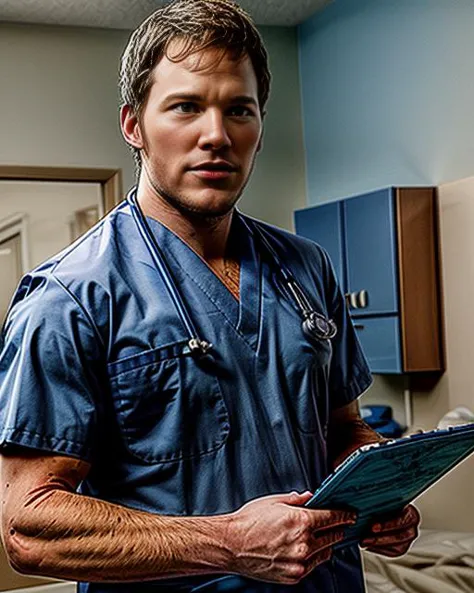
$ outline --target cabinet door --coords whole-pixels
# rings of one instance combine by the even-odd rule
[[[327,251],[332,262],[341,287],[345,286],[344,278],[343,257],[342,226],[341,220],[342,202],[333,202],[326,204],[300,210],[295,212],[295,229],[297,234],[312,240],[320,245]]]
[[[396,229],[394,207],[394,193],[392,187],[349,199],[343,201],[346,244],[345,243],[346,255],[347,292],[352,293],[366,291],[367,299],[366,307],[352,310],[353,315],[368,314],[390,314],[398,312],[398,282],[396,252]]]
[[[353,321],[358,337],[372,373],[388,374],[398,374],[402,372],[402,367],[400,343],[400,329],[398,316],[386,316],[382,317],[360,318]]]

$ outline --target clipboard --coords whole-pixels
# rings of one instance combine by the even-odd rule
[[[351,454],[325,479],[305,506],[317,509],[337,509],[355,511],[358,516],[356,524],[347,528],[345,539],[334,547],[342,547],[359,541],[367,534],[369,524],[379,517],[399,511],[425,491],[467,457],[474,452],[474,423],[464,425],[438,429],[393,440],[387,442],[364,445]]]

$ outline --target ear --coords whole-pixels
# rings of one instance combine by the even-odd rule
[[[258,143],[256,151],[256,153],[258,153],[262,150],[263,146],[263,127],[262,130]]]
[[[127,143],[135,148],[140,149],[144,148],[144,143],[138,118],[133,111],[130,105],[123,105],[120,110],[120,122],[122,134]]]

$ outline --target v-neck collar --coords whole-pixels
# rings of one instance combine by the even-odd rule
[[[213,304],[251,348],[256,351],[258,347],[261,316],[262,273],[260,258],[253,237],[241,219],[243,215],[235,210],[231,226],[229,240],[233,241],[240,257],[240,300],[238,301],[213,270],[184,240],[163,224],[150,217],[146,218],[161,250],[168,261],[174,274],[178,273],[180,277],[174,279],[186,305],[185,291],[184,282],[199,289]]]

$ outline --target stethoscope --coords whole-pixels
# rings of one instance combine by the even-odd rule
[[[166,288],[189,337],[187,344],[188,353],[199,356],[205,356],[213,346],[210,342],[200,338],[179,291],[174,281],[173,276],[163,252],[150,228],[149,224],[138,203],[135,188],[128,194],[127,199],[135,224],[142,239],[146,245],[151,257],[165,284]],[[272,246],[259,228],[242,217],[241,219],[247,229],[263,247],[273,262],[273,267],[277,269],[281,276],[285,286],[295,302],[302,316],[302,332],[311,344],[316,345],[322,341],[330,340],[336,336],[337,328],[334,322],[312,308],[309,300],[287,267],[283,263]]]

